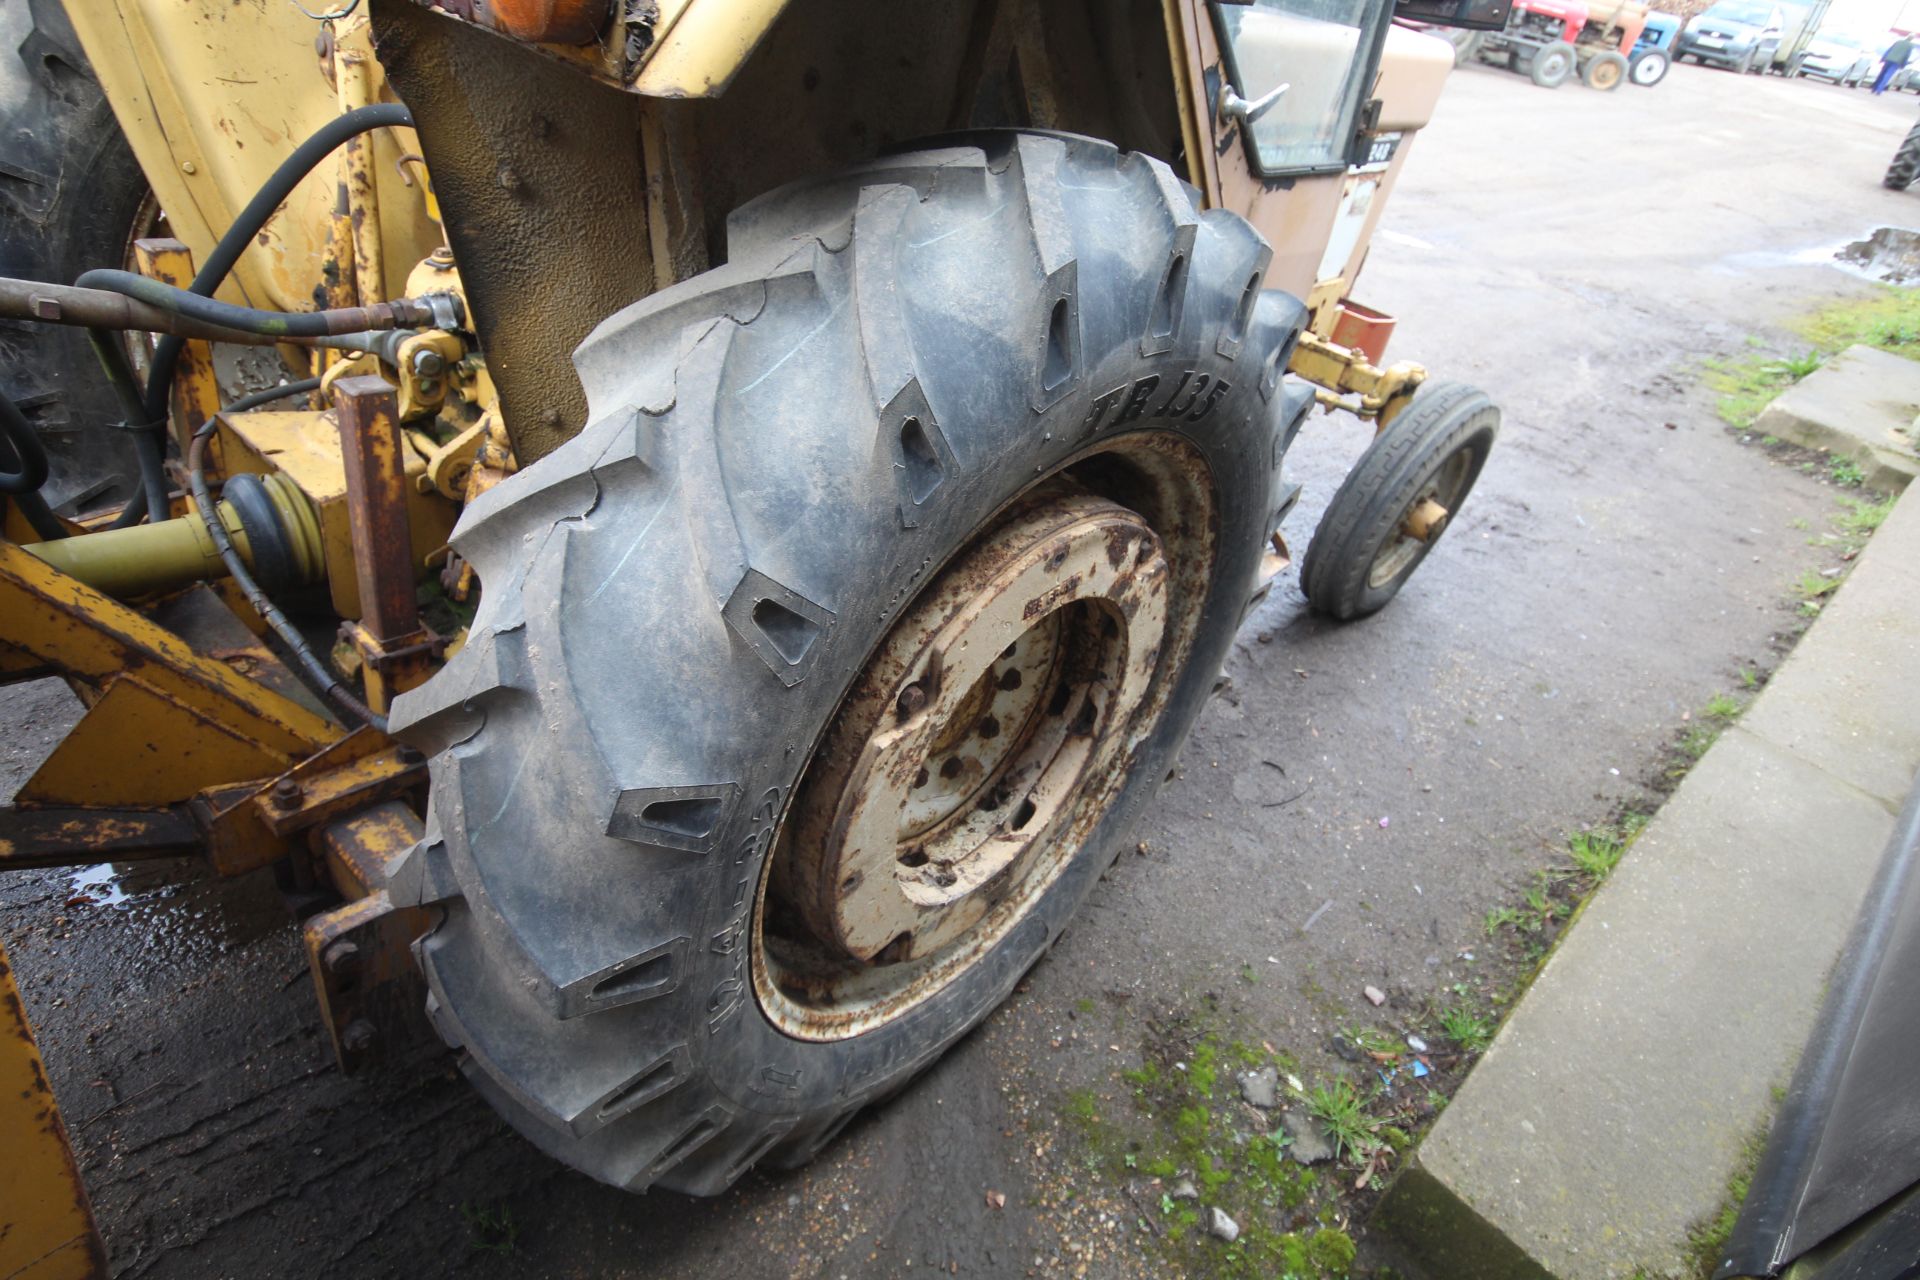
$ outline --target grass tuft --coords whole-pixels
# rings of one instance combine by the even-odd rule
[[[1491,1018],[1472,1009],[1464,1003],[1453,1003],[1442,1008],[1438,1015],[1441,1028],[1448,1039],[1465,1052],[1474,1053],[1482,1052],[1490,1045],[1495,1029]]]
[[[1380,1144],[1376,1134],[1380,1122],[1368,1113],[1366,1101],[1349,1081],[1342,1079],[1327,1085],[1315,1085],[1307,1097],[1306,1104],[1309,1114],[1320,1120],[1326,1128],[1340,1158],[1358,1160],[1370,1157]]]

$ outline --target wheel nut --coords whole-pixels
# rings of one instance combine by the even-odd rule
[[[896,704],[899,715],[904,718],[914,715],[926,705],[927,695],[923,686],[917,682],[906,687],[899,696]]]
[[[299,782],[289,777],[283,777],[274,784],[271,793],[271,800],[274,807],[284,810],[290,810],[298,807],[302,797],[302,788]]]

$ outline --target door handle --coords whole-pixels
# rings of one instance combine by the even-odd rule
[[[1229,85],[1222,87],[1218,105],[1218,112],[1222,125],[1237,120],[1251,125],[1269,111],[1290,88],[1290,84],[1282,84],[1253,101],[1246,100]]]

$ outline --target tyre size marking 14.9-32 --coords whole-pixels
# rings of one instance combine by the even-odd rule
[[[1192,369],[1181,373],[1164,400],[1149,411],[1149,405],[1162,382],[1159,374],[1148,374],[1098,396],[1091,404],[1082,429],[1084,434],[1092,434],[1105,426],[1118,425],[1146,418],[1179,420],[1198,422],[1210,415],[1221,397],[1232,390],[1230,383]],[[1117,405],[1118,410],[1109,423],[1107,416]]]
[[[724,976],[716,983],[708,999],[709,1033],[715,1032],[740,1007],[746,989],[749,918],[761,860],[770,845],[783,798],[782,788],[769,788],[750,817],[748,831],[739,844],[733,866],[737,882],[724,927],[713,936],[708,950],[731,961]]]

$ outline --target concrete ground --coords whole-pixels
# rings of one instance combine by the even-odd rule
[[[1142,820],[1146,855],[1124,859],[1016,997],[904,1096],[861,1121],[812,1169],[750,1178],[723,1199],[629,1198],[558,1169],[501,1126],[440,1058],[367,1082],[335,1075],[320,1034],[295,933],[265,880],[162,886],[150,870],[121,878],[128,901],[102,906],[62,873],[0,879],[0,921],[118,1271],[127,1276],[492,1275],[731,1277],[1163,1273],[1141,1238],[1089,1193],[1054,1209],[1085,1175],[1054,1128],[1068,1090],[1110,1094],[1159,1022],[1214,993],[1239,1032],[1294,1053],[1307,1073],[1341,1068],[1325,1046],[1336,1024],[1386,1018],[1467,975],[1484,913],[1554,857],[1565,831],[1635,802],[1683,713],[1777,655],[1787,583],[1824,561],[1797,523],[1821,524],[1837,494],[1723,430],[1693,372],[1701,356],[1745,354],[1749,334],[1784,350],[1791,316],[1870,287],[1821,261],[1834,247],[1920,214],[1920,197],[1882,191],[1877,179],[1916,110],[1913,100],[1680,67],[1654,90],[1546,92],[1491,68],[1457,75],[1390,208],[1360,296],[1403,317],[1394,352],[1489,389],[1507,410],[1503,437],[1472,501],[1403,597],[1373,621],[1337,628],[1307,615],[1291,577],[1247,624],[1229,667],[1234,686],[1203,716],[1179,778]],[[1309,492],[1288,530],[1301,547],[1364,434],[1340,419],[1316,419],[1293,456]],[[6,694],[4,758],[18,778],[71,715],[62,689],[34,686]],[[1380,1012],[1360,997],[1365,983],[1390,995]]]

